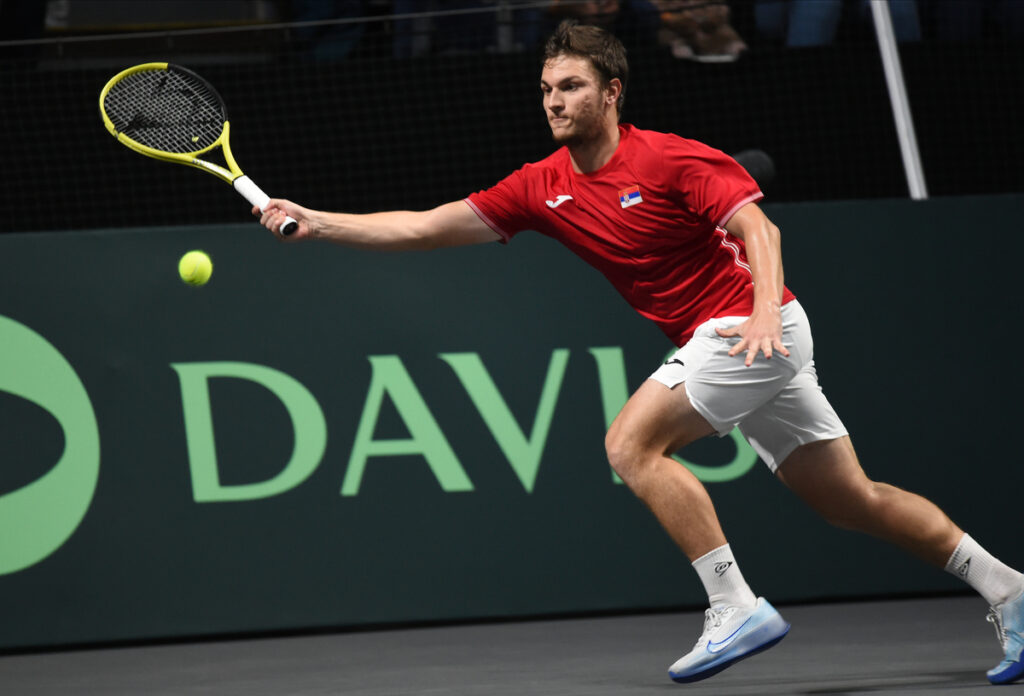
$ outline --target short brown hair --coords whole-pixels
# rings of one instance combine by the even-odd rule
[[[619,39],[612,34],[597,26],[579,24],[578,20],[568,19],[561,22],[544,46],[543,59],[544,64],[557,57],[565,55],[587,59],[594,68],[601,80],[602,87],[606,88],[612,79],[619,79],[622,89],[616,103],[617,112],[621,113],[629,70],[625,48]]]

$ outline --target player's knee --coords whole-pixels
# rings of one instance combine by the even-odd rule
[[[617,426],[613,424],[606,433],[604,443],[606,456],[610,465],[621,477],[622,473],[620,469],[625,468],[629,457],[626,451],[626,446]]]
[[[643,447],[637,442],[636,438],[631,436],[627,429],[619,427],[614,423],[605,436],[605,450],[609,463],[612,468],[627,485],[639,475],[647,458]]]

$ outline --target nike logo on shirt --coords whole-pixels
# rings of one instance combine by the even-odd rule
[[[547,205],[551,208],[556,208],[563,203],[574,198],[570,195],[563,195],[565,194],[557,196],[555,201],[549,200],[545,201]]]

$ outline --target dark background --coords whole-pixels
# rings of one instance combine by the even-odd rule
[[[413,57],[396,54],[406,25],[387,16],[340,27],[303,30],[253,27],[235,32],[122,34],[105,38],[57,37],[35,45],[0,45],[0,79],[10,95],[0,103],[4,171],[0,207],[16,212],[0,223],[4,232],[245,221],[248,207],[215,180],[141,157],[115,144],[100,122],[97,96],[113,74],[136,63],[167,59],[196,69],[223,93],[232,120],[232,146],[242,168],[271,195],[289,197],[314,207],[362,212],[383,209],[425,209],[491,185],[523,163],[545,157],[553,148],[540,105],[538,42],[553,25],[542,12],[513,14],[520,49],[511,53],[493,52],[494,18],[488,14],[436,20],[430,31],[431,49]],[[632,75],[622,119],[643,128],[672,131],[732,153],[758,147],[773,157],[779,175],[765,189],[771,202],[905,197],[907,188],[881,63],[870,23],[851,5],[832,44],[790,49],[757,33],[750,3],[733,3],[734,23],[751,47],[736,63],[707,64],[675,59],[654,38],[646,18],[624,15],[616,27],[629,49]],[[990,16],[977,38],[945,41],[928,23],[927,3],[922,3],[923,39],[899,44],[928,190],[933,197],[1021,191],[1024,144],[1018,134],[1024,95],[1024,43],[1002,33]],[[373,2],[366,12],[387,9]]]

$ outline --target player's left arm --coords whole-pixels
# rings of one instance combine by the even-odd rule
[[[748,260],[753,278],[754,299],[753,312],[747,320],[735,327],[723,330],[719,329],[718,334],[724,337],[739,335],[741,339],[728,353],[734,356],[746,351],[745,364],[750,367],[759,351],[769,360],[775,350],[787,357],[789,352],[782,343],[782,330],[781,307],[784,285],[780,231],[755,203],[748,203],[740,208],[724,226],[728,232],[744,241]]]

